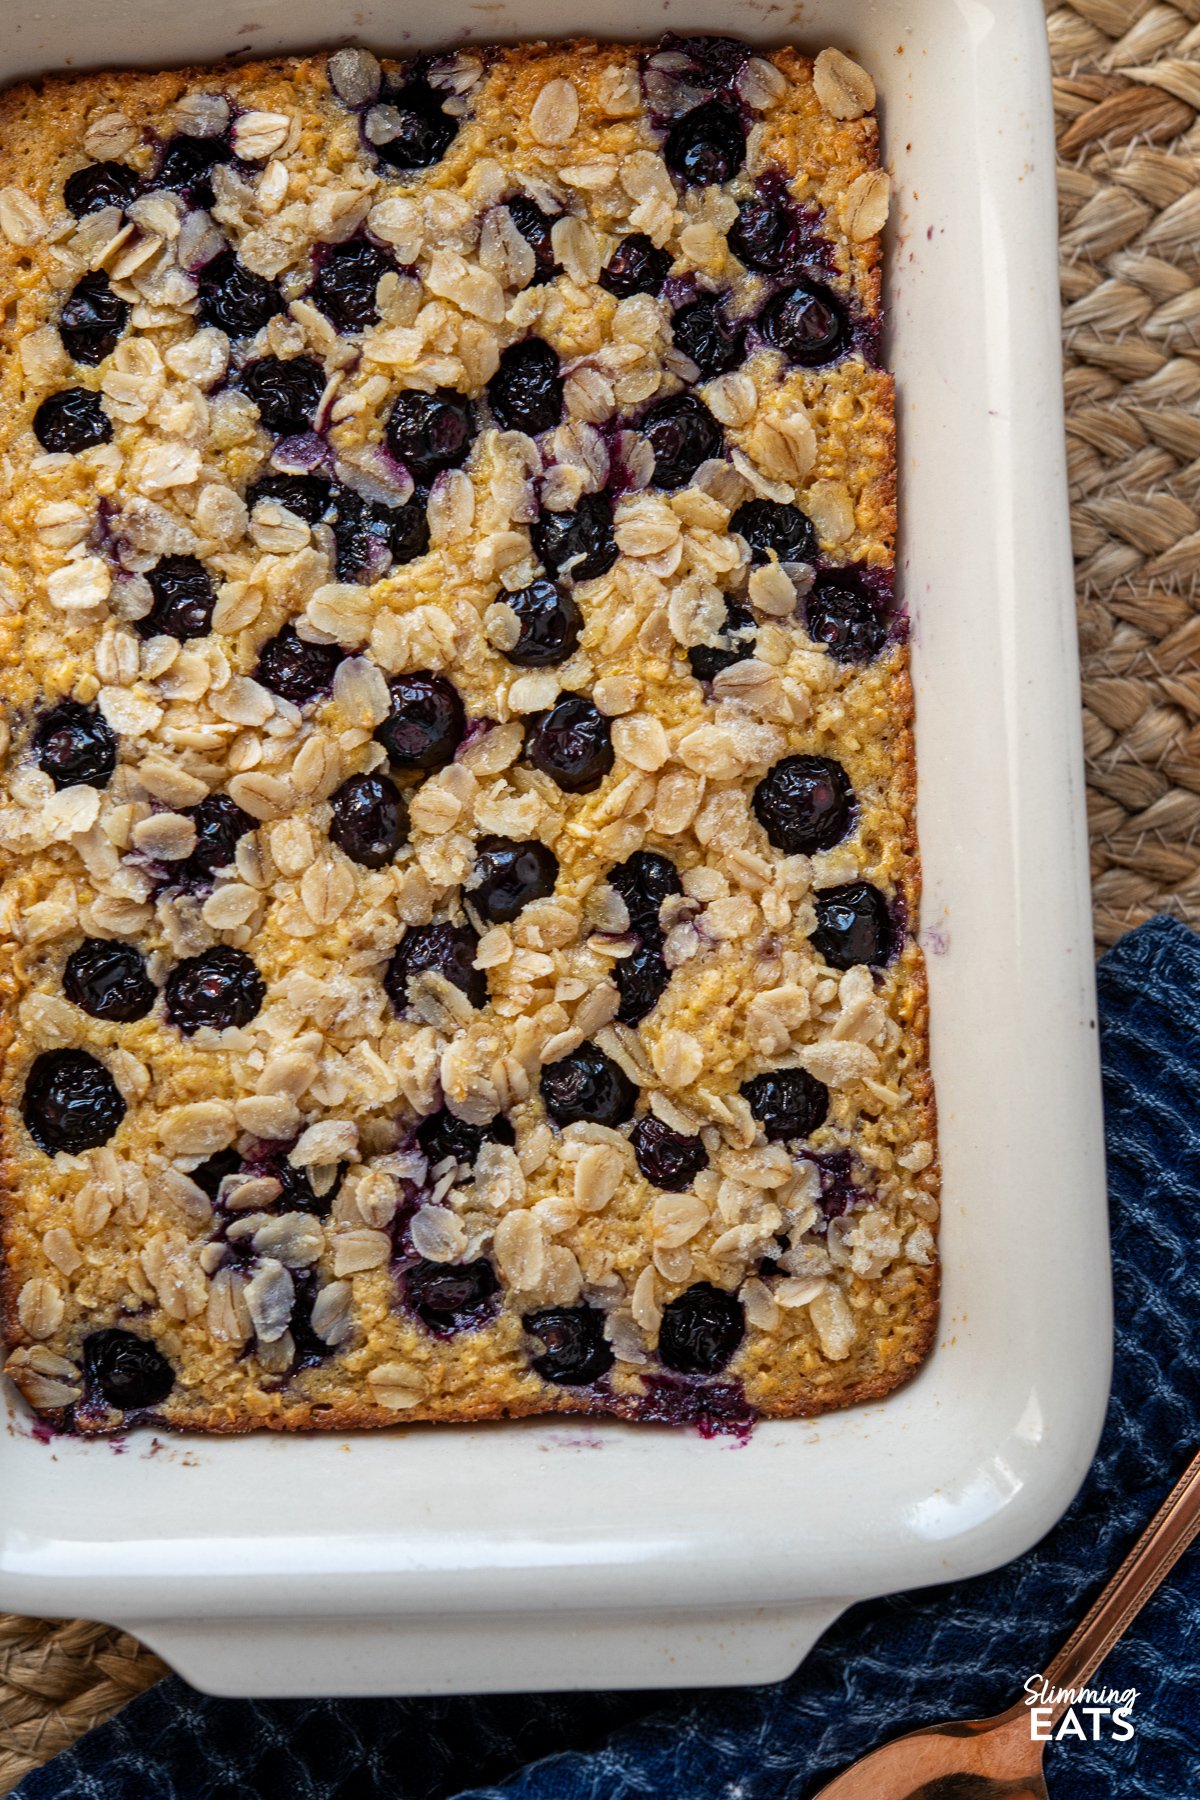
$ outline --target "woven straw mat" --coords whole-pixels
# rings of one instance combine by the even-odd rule
[[[1200,0],[1048,0],[1058,135],[1067,426],[1084,684],[1084,708],[1097,940],[1102,947],[1158,910],[1200,923]],[[0,1616],[0,1793],[159,1677],[164,1665],[127,1635],[85,1622],[57,1623]]]

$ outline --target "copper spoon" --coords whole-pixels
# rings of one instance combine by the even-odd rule
[[[1041,1770],[1045,1741],[1032,1737],[1029,1705],[1023,1699],[1002,1714],[986,1719],[943,1723],[915,1731],[871,1753],[821,1790],[815,1800],[1050,1800]],[[1072,1636],[1045,1670],[1044,1680],[1051,1689],[1077,1689],[1083,1687],[1200,1530],[1200,1456],[1198,1452]],[[1070,1703],[1047,1708],[1051,1731]]]

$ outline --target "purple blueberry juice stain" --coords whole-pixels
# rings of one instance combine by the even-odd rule
[[[749,1442],[758,1416],[746,1399],[740,1382],[698,1383],[665,1376],[648,1376],[646,1380],[646,1393],[638,1403],[634,1416],[638,1422],[695,1428],[704,1439],[731,1437],[741,1446]]]
[[[826,1223],[851,1211],[870,1204],[872,1198],[869,1192],[858,1186],[853,1179],[853,1161],[848,1149],[828,1152],[808,1152],[807,1159],[817,1168],[819,1185],[818,1202]]]

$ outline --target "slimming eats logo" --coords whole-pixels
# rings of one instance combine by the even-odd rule
[[[1130,1716],[1138,1696],[1137,1689],[1054,1688],[1039,1673],[1031,1676],[1024,1682],[1025,1704],[1030,1710],[1030,1739],[1043,1741],[1076,1739],[1098,1741],[1107,1736],[1115,1742],[1128,1742],[1135,1734],[1135,1727]]]

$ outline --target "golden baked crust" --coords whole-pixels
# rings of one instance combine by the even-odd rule
[[[811,566],[757,562],[729,520],[744,501],[796,504],[816,527],[818,575],[852,564],[883,607],[895,556],[893,383],[875,363],[885,196],[869,78],[839,55],[749,57],[672,42],[658,52],[580,42],[454,55],[406,69],[359,52],[169,73],[50,78],[0,96],[0,288],[8,302],[0,343],[0,655],[5,681],[0,808],[2,1310],[10,1375],[39,1413],[75,1431],[107,1431],[139,1418],[210,1431],[364,1426],[571,1410],[716,1421],[811,1414],[888,1393],[921,1362],[936,1328],[937,1163],[923,958],[912,934],[920,893],[907,647],[899,627],[869,662],[838,661],[804,629]],[[380,448],[397,391],[466,393],[478,429],[468,459],[432,482],[429,550],[371,580],[338,580],[334,527],[243,496],[263,473],[307,469],[382,506],[405,492]],[[384,677],[428,669],[451,678],[473,725],[445,768],[396,773],[408,799],[409,839],[381,868],[365,868],[330,842],[331,794],[388,759],[374,732],[389,704]],[[254,957],[266,998],[244,1025],[187,1032],[163,1012],[107,1023],[63,997],[63,965],[86,938],[135,944],[158,989],[181,960],[223,945]],[[465,915],[477,839],[537,839],[558,857],[557,885],[506,924],[473,917],[490,997],[480,1010],[438,973],[414,979],[399,1014],[381,979],[405,934]],[[542,575],[529,525],[602,489],[614,496],[617,560],[575,589],[583,637],[557,668],[516,668],[513,595]],[[638,1086],[637,1110],[703,1142],[709,1165],[678,1195],[644,1179],[623,1126],[547,1121],[540,1070],[594,1043]],[[112,1076],[126,1112],[104,1143],[50,1155],[22,1119],[30,1067],[62,1047],[89,1052]],[[830,849],[790,856],[773,846],[751,803],[766,772],[792,754],[836,759],[854,788],[853,828]],[[609,872],[643,849],[671,858],[683,881],[654,926],[671,980],[641,1023],[621,1024],[612,970],[640,941]],[[573,794],[522,759],[523,724],[565,692],[589,696],[609,723],[616,760],[598,786]],[[898,949],[884,969],[831,969],[810,942],[820,892],[867,879],[894,904]],[[561,425],[534,439],[491,422],[484,395],[503,349],[533,334],[553,347],[565,376]],[[799,275],[828,284],[850,320],[840,355],[823,367],[794,367],[754,329],[760,308]],[[750,125],[743,167],[725,184],[683,186],[662,160],[670,119],[716,94]],[[323,438],[278,448],[237,381],[263,355],[321,363]],[[638,424],[649,404],[693,388],[723,426],[724,455],[664,490]],[[662,1309],[704,1283],[738,1299],[745,1334],[709,1374],[662,1366]],[[38,762],[37,721],[64,698],[101,713],[118,739],[109,780],[57,787]],[[372,325],[338,332],[309,296],[325,247],[367,237],[390,256]],[[280,309],[254,336],[233,337],[196,317],[199,271],[226,248],[278,292]],[[294,707],[253,679],[261,646],[290,622],[345,653],[329,694]],[[587,1306],[602,1315],[607,1371],[586,1383],[542,1379],[530,1313]],[[830,1090],[826,1120],[802,1141],[768,1142],[741,1086],[774,1068],[804,1068]],[[449,1266],[489,1261],[500,1288],[454,1331],[433,1332],[408,1303],[416,1256]],[[739,203],[759,193],[787,202],[808,248],[785,276],[748,272],[726,243]],[[170,1368],[170,1393],[149,1413],[105,1399],[93,1334],[116,1328],[155,1344]],[[182,640],[141,630],[160,558],[202,562],[216,594],[211,633]],[[709,291],[750,327],[745,360],[710,379],[671,343],[671,309]],[[71,362],[57,326],[64,299],[91,270],[129,309],[117,345],[91,366]],[[371,148],[395,141],[394,90],[417,78],[457,129],[432,167],[398,172]],[[206,882],[171,880],[196,840],[189,808],[225,792],[251,817],[231,864]],[[45,397],[74,386],[101,393],[110,438],[78,453],[45,453],[31,426]],[[237,158],[212,169],[209,210],[153,186],[163,140],[231,133]],[[516,1146],[488,1139],[474,1163],[428,1165],[413,1131],[442,1105],[477,1127],[507,1114]],[[666,294],[615,298],[597,279],[620,238],[642,232],[673,259]],[[109,160],[137,171],[137,201],[73,218],[62,195],[73,172]],[[754,651],[702,684],[687,651],[718,645],[728,598],[754,615]],[[521,193],[556,218],[544,281],[505,202]],[[210,1192],[190,1175],[231,1147],[243,1165]]]

